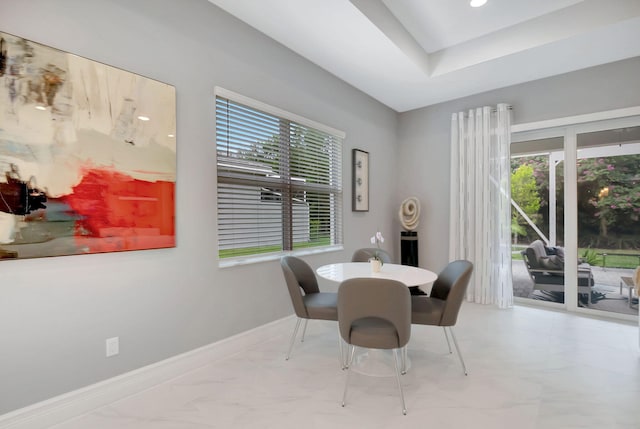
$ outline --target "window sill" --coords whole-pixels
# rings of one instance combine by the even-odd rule
[[[285,252],[273,253],[265,255],[254,255],[246,257],[231,258],[219,260],[219,267],[223,268],[239,266],[278,260],[284,256],[300,256],[326,253],[344,250],[343,245],[336,245],[332,246],[328,246],[320,248],[308,248]]]

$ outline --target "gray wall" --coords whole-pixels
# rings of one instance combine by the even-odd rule
[[[448,253],[449,122],[451,112],[504,101],[513,104],[515,124],[640,104],[640,59],[629,60],[482,94],[398,115],[203,0],[1,0],[0,5],[0,30],[169,83],[176,87],[178,123],[177,247],[172,249],[0,262],[0,414],[138,368],[289,315],[292,311],[277,261],[218,270],[216,256],[214,110],[213,87],[221,86],[347,132],[344,150],[344,251],[304,258],[313,266],[348,259],[355,248],[369,246],[369,237],[379,228],[386,236],[385,247],[399,258],[397,206],[406,196],[417,195],[423,204],[420,228],[420,265],[438,270],[446,264]],[[369,213],[350,212],[351,149],[355,147],[371,152],[371,205]],[[104,356],[104,339],[120,336],[121,354],[108,360]],[[328,290],[336,285],[322,284]]]
[[[495,105],[501,101],[513,105],[513,124],[524,123],[640,105],[640,57],[630,59],[484,93],[400,114],[398,126],[398,189],[403,190],[402,194],[418,195],[422,206],[422,219],[418,230],[420,238],[419,247],[420,265],[435,270],[443,268],[448,261],[450,141],[450,121],[452,113],[486,105]]]
[[[344,251],[304,258],[313,266],[348,259],[356,247],[366,247],[377,227],[387,235],[397,226],[395,201],[388,197],[395,189],[397,114],[203,0],[1,0],[0,5],[0,30],[171,84],[176,87],[178,120],[177,247],[170,249],[0,262],[0,414],[143,366],[293,314],[278,261],[224,269],[217,268],[215,140],[213,86],[220,86],[347,132],[344,150]],[[351,213],[351,149],[355,147],[371,152],[371,208],[369,213]],[[120,355],[105,359],[105,338],[120,336]]]

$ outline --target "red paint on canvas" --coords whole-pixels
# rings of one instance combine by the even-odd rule
[[[89,253],[128,250],[135,250],[175,246],[174,220],[175,214],[174,197],[175,183],[164,181],[151,182],[135,179],[128,175],[109,169],[92,168],[84,171],[82,179],[73,189],[73,193],[63,198],[80,218],[76,223],[76,244],[86,248]]]

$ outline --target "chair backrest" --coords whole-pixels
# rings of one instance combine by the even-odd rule
[[[445,306],[439,326],[451,326],[455,325],[470,279],[473,269],[473,264],[466,260],[457,260],[448,264],[443,271],[439,274],[437,279],[434,283],[431,291],[430,298],[440,299],[446,301]]]
[[[391,257],[385,250],[376,248],[362,248],[355,251],[352,257],[351,262],[367,262],[373,257],[378,254],[383,263],[392,263]]]
[[[526,255],[527,257],[527,261],[530,267],[534,269],[542,268],[541,260],[547,256],[544,243],[539,240],[534,240],[525,250]]]
[[[338,291],[338,319],[340,334],[347,343],[365,347],[369,346],[361,342],[357,344],[352,343],[350,336],[352,324],[360,319],[373,318],[383,319],[393,325],[396,331],[393,336],[385,340],[375,339],[376,344],[386,341],[390,346],[381,348],[400,348],[405,346],[409,341],[411,329],[411,298],[409,290],[406,285],[398,281],[379,278],[353,278],[342,282]]]
[[[316,276],[311,267],[304,261],[298,258],[291,256],[286,256],[281,258],[281,265],[292,303],[297,316],[304,318],[308,318],[307,310],[303,298],[302,291],[306,294],[319,293],[319,289]]]

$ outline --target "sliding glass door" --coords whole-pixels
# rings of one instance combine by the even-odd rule
[[[640,265],[640,126],[633,126],[583,132],[577,133],[576,185],[577,193],[577,233],[580,264],[578,268],[578,305],[591,311],[599,311],[638,315],[637,297],[630,281],[634,268]]]
[[[511,148],[512,240],[512,260],[514,296],[522,299],[542,301],[553,304],[564,304],[564,278],[560,275],[548,276],[542,271],[536,271],[543,265],[542,251],[545,255],[553,248],[564,245],[564,213],[563,209],[564,177],[564,137],[551,135],[545,138],[541,133],[536,133],[535,138],[530,138],[526,135],[514,140]]]
[[[640,265],[640,116],[530,130],[512,134],[511,161],[513,286],[516,299],[583,312],[626,319],[638,315],[638,301],[631,280],[633,269]]]

